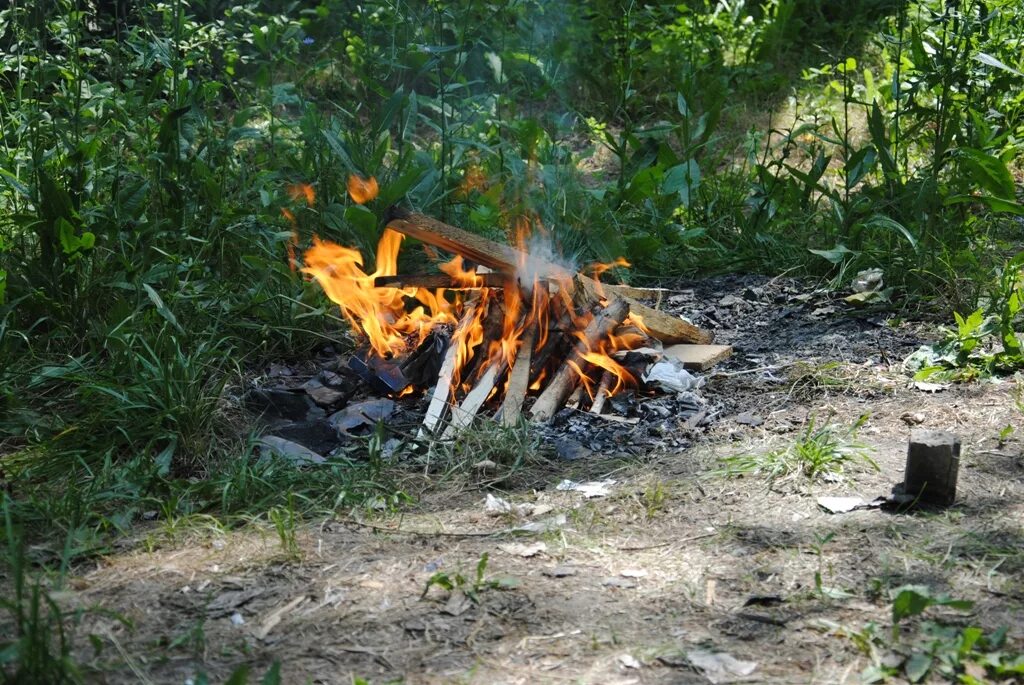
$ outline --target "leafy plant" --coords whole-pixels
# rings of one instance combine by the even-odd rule
[[[892,609],[892,635],[888,640],[874,623],[869,623],[862,630],[847,634],[861,650],[872,659],[872,664],[861,674],[865,683],[887,682],[891,678],[903,678],[912,683],[922,682],[930,676],[972,685],[990,682],[990,678],[1011,680],[1024,673],[1024,655],[1008,649],[1008,632],[1005,627],[989,633],[976,626],[963,627],[930,620],[923,621],[913,632],[899,630],[910,619],[923,615],[929,607],[942,606],[968,612],[973,606],[973,602],[935,594],[926,586],[905,586],[893,590]]]
[[[518,585],[514,578],[506,577],[491,579],[486,578],[486,571],[489,559],[489,555],[485,551],[477,562],[473,576],[468,577],[459,572],[450,573],[442,571],[435,572],[427,581],[421,598],[426,597],[431,588],[436,586],[450,592],[460,592],[476,604],[479,600],[479,596],[481,592],[492,589],[509,589]]]

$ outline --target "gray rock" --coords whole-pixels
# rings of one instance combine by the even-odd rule
[[[263,436],[257,443],[261,450],[261,456],[266,453],[276,454],[298,465],[320,464],[326,461],[324,457],[298,443],[275,436]]]
[[[337,430],[344,433],[348,433],[362,426],[373,426],[379,421],[386,420],[394,413],[395,403],[389,399],[375,399],[361,402],[350,405],[344,409],[329,416],[326,420]]]

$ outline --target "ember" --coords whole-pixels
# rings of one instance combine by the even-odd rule
[[[302,271],[316,280],[366,343],[366,351],[352,361],[352,367],[382,394],[407,394],[432,389],[421,433],[453,437],[483,411],[490,411],[506,425],[519,421],[529,394],[536,395],[528,414],[532,420],[549,421],[565,404],[570,395],[581,390],[580,405],[600,414],[616,394],[639,385],[637,366],[616,360],[632,349],[651,363],[662,359],[662,343],[709,343],[712,336],[685,321],[641,304],[636,298],[642,290],[600,283],[599,277],[613,266],[629,266],[624,260],[589,266],[586,275],[530,252],[526,232],[519,232],[519,249],[497,243],[418,214],[392,209],[391,219],[380,239],[373,271],[364,270],[363,256],[356,250],[317,239],[305,255]],[[439,275],[398,275],[398,253],[405,235],[455,255],[449,262],[438,265]],[[367,182],[354,176],[349,185],[354,199],[367,197]]]

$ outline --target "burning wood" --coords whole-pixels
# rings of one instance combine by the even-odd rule
[[[305,256],[303,272],[315,278],[366,342],[366,351],[356,364],[364,377],[376,375],[375,385],[403,395],[426,391],[430,398],[420,434],[453,438],[489,406],[506,426],[520,421],[528,396],[537,395],[528,414],[535,421],[549,421],[577,388],[580,406],[600,415],[613,395],[637,384],[644,362],[618,362],[614,356],[639,348],[660,358],[662,343],[708,343],[713,336],[691,324],[637,301],[647,290],[605,284],[545,258],[478,236],[422,215],[393,208],[377,251],[374,271],[366,273],[359,252],[317,240]],[[404,235],[454,255],[438,275],[398,275],[397,257]],[[464,260],[492,269],[497,273],[479,273]],[[596,275],[608,268],[600,265],[592,269]]]

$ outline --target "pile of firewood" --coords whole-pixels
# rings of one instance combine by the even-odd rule
[[[399,291],[411,300],[414,293],[437,293],[417,297],[455,311],[446,325],[434,324],[403,355],[383,354],[379,345],[353,360],[351,365],[383,392],[398,395],[423,390],[429,399],[420,434],[452,438],[484,411],[509,426],[526,416],[532,421],[548,421],[568,403],[582,410],[602,414],[609,396],[641,381],[645,366],[666,357],[683,367],[703,370],[729,355],[731,347],[711,344],[713,335],[682,319],[640,301],[658,297],[662,291],[601,283],[595,275],[584,275],[559,264],[470,233],[421,214],[391,208],[386,229],[460,257],[458,272],[418,275],[382,274],[378,257],[378,271],[370,280],[370,288]],[[332,265],[310,251],[304,271],[316,277],[354,325],[370,330],[358,317],[377,316],[374,326],[391,324],[396,314],[367,313],[345,305],[345,284],[331,283]],[[465,264],[477,265],[467,272]]]

